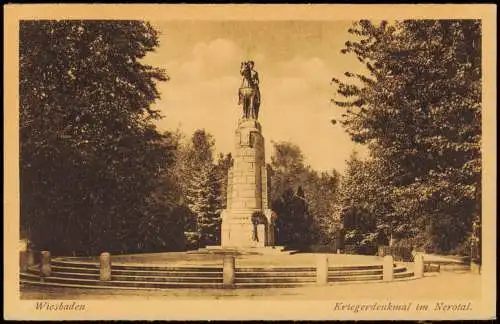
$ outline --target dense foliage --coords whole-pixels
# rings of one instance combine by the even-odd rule
[[[364,206],[364,202],[345,199],[343,209],[346,213],[363,213],[362,208],[374,222],[369,229],[363,229],[365,235],[377,234],[373,228],[390,228],[389,232],[409,235],[410,244],[436,251],[450,252],[466,244],[471,231],[474,217],[479,223],[481,211],[481,26],[478,20],[407,20],[390,23],[384,21],[378,24],[367,21],[359,21],[349,31],[356,40],[346,42],[343,53],[355,55],[366,67],[367,74],[345,73],[347,80],[333,79],[337,87],[336,105],[345,111],[340,122],[355,141],[367,144],[370,149],[372,162],[380,176],[365,170],[355,179],[348,174],[346,192],[357,186],[369,206]]]
[[[22,21],[20,25],[20,118],[21,224],[36,247],[59,253],[94,254],[104,250],[115,252],[178,248],[179,241],[172,235],[182,223],[173,213],[177,207],[178,193],[169,178],[169,168],[175,160],[176,139],[170,134],[159,134],[152,121],[161,116],[149,107],[159,96],[155,81],[166,81],[167,77],[163,70],[140,63],[141,59],[158,46],[158,33],[148,24],[140,21]],[[169,192],[157,191],[159,187],[170,188]]]
[[[277,225],[277,240],[279,244],[297,248],[305,248],[314,243],[328,244],[332,241],[335,228],[340,226],[336,211],[337,205],[337,194],[340,176],[337,172],[319,174],[305,164],[303,154],[297,145],[287,142],[274,143],[274,153],[272,157],[270,166],[271,174],[271,208],[278,214]]]
[[[388,200],[390,187],[387,186],[379,165],[373,160],[360,160],[355,151],[347,162],[347,166],[342,179],[342,183],[339,198],[339,207],[345,233],[345,244],[354,246],[357,253],[370,254],[374,253],[379,245],[387,245],[392,234],[396,234],[404,235],[408,229],[402,223],[400,228],[392,217],[394,216],[391,201]]]
[[[177,180],[183,189],[183,195],[188,212],[186,215],[185,230],[189,239],[192,243],[193,247],[220,243],[220,215],[226,204],[227,176],[228,169],[231,166],[232,160],[230,155],[220,155],[216,164],[213,155],[215,141],[212,135],[203,130],[196,130],[192,136],[190,142],[185,145],[180,149],[179,156],[181,157],[178,161],[179,176]]]

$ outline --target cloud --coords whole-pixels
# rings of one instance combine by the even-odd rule
[[[296,57],[290,60],[276,63],[267,77],[262,76],[262,123],[265,127],[265,135],[269,141],[290,141],[296,143],[302,150],[308,163],[314,168],[320,170],[330,170],[334,168],[341,172],[345,167],[345,161],[353,150],[353,143],[341,127],[332,125],[330,121],[335,112],[330,100],[333,96],[333,92],[329,82],[333,73],[332,68],[321,59],[314,57]],[[270,147],[266,150],[270,153]]]
[[[183,80],[197,80],[216,79],[220,76],[225,76],[234,75],[234,71],[238,71],[240,63],[244,53],[238,48],[234,42],[224,39],[216,39],[211,41],[197,43],[184,61],[178,62],[171,62],[170,69],[173,76],[177,75]]]
[[[317,57],[305,58],[297,56],[292,59],[287,61],[281,62],[277,64],[277,68],[281,75],[288,76],[302,76],[306,78],[318,80],[329,76],[331,72],[328,67],[326,63],[321,59]]]
[[[239,116],[239,110],[237,106],[237,90],[241,81],[238,74],[240,61],[243,55],[241,49],[236,46],[234,42],[223,39],[217,39],[207,42],[200,42],[193,46],[192,51],[182,59],[166,62],[171,80],[159,86],[163,98],[157,103],[156,108],[160,109],[166,117],[157,124],[162,129],[171,129],[179,127],[189,136],[197,129],[205,129],[216,137],[217,148],[219,151],[228,152],[232,150],[233,141],[231,136]]]
[[[211,41],[207,43],[203,42],[196,45],[193,50],[193,56],[198,57],[204,58],[217,63],[225,63],[241,56],[241,51],[234,42],[224,39],[219,38]]]

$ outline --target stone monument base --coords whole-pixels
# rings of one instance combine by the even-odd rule
[[[222,247],[232,248],[230,247],[249,248],[265,247],[274,245],[274,213],[269,209],[262,211],[259,209],[234,209],[230,210],[224,210],[222,213],[222,226],[221,230],[222,238]],[[258,215],[257,219],[252,219],[252,215]]]

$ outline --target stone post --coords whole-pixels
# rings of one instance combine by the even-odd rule
[[[326,254],[320,254],[317,256],[316,275],[316,283],[319,285],[327,285],[328,283],[328,266],[329,268],[328,261],[328,255]]]
[[[34,256],[34,252],[33,251],[28,249],[29,250],[21,251],[20,254],[20,268],[21,272],[25,272],[26,271],[32,266],[35,264]]]
[[[35,265],[35,252],[33,250],[29,249],[26,251],[27,255],[26,260],[28,268],[34,265]]]
[[[417,278],[422,278],[424,275],[424,258],[422,254],[421,253],[417,253],[414,257],[414,276]]]
[[[471,261],[470,263],[470,267],[471,273],[476,274],[481,274],[481,265],[478,264],[478,263]]]
[[[110,253],[104,252],[100,254],[100,280],[103,281],[107,281],[111,280],[111,264]]]
[[[383,281],[392,281],[393,279],[393,263],[394,265],[393,257],[389,255],[386,255],[383,260]]]
[[[52,271],[51,266],[51,255],[49,251],[42,251],[41,254],[40,274],[41,277],[46,277],[50,276]]]
[[[20,251],[20,270],[21,272],[25,272],[28,268],[27,263],[27,251]]]
[[[226,288],[232,288],[234,287],[235,277],[235,257],[232,255],[224,255],[223,260],[223,287]]]

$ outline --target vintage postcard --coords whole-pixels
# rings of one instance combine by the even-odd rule
[[[496,319],[496,7],[490,5],[82,5],[5,5],[4,118],[4,318],[11,320],[126,320],[417,319],[421,320]]]

